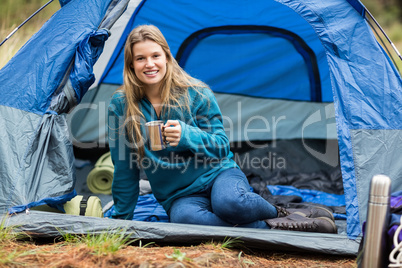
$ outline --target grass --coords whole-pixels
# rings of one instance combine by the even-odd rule
[[[234,248],[239,247],[240,244],[244,242],[239,239],[241,237],[234,238],[228,237],[230,238],[226,237],[225,238],[221,244],[221,248],[224,249]]]
[[[12,229],[11,227],[6,226],[6,222],[7,218],[6,216],[2,216],[0,223],[0,242],[2,243],[14,240],[15,238],[15,234],[13,234]]]
[[[207,245],[211,245],[218,249],[223,249],[221,250],[235,248],[240,248],[244,245],[242,245],[243,241],[239,239],[241,238],[240,237],[234,238],[230,237],[226,237],[220,242],[219,242],[212,240],[211,241],[207,243]]]
[[[128,234],[121,230],[114,232],[104,232],[100,234],[89,234],[82,237],[81,243],[84,243],[87,247],[92,249],[96,255],[106,255],[109,253],[115,253],[120,249],[127,246],[130,238]]]
[[[240,251],[238,255],[238,259],[240,263],[242,263],[246,265],[252,265],[256,264],[252,261],[242,258],[243,251]]]
[[[0,245],[15,242],[19,240],[25,239],[30,237],[25,233],[23,232],[20,232],[16,230],[18,226],[8,226],[6,223],[8,219],[8,215],[0,215],[0,220],[1,218],[0,225]]]
[[[7,218],[6,216],[3,216],[0,223],[0,265],[5,265],[9,264],[13,262],[15,258],[19,256],[19,253],[15,250],[8,252],[4,250],[5,247],[15,242],[16,240],[16,235],[11,227],[6,226],[6,222]]]
[[[61,234],[65,245],[84,245],[88,248],[92,250],[93,254],[98,255],[106,255],[110,253],[114,253],[123,248],[133,241],[130,241],[130,235],[126,233],[125,229],[119,229],[117,230],[109,230],[96,234],[77,235],[75,234],[66,233],[59,231]]]
[[[29,237],[26,233],[16,231],[17,226],[7,226],[6,221],[8,220],[8,216],[4,215],[2,216],[0,215],[1,219],[0,224],[0,267],[6,265],[18,263],[15,259],[25,256],[35,254],[35,252],[31,251],[21,251],[16,248],[18,244],[21,239],[25,239]]]
[[[165,254],[165,256],[169,259],[173,259],[174,261],[178,261],[182,262],[186,260],[189,261],[191,261],[191,259],[186,257],[186,253],[182,252],[178,249],[173,249],[173,253],[170,255]]]

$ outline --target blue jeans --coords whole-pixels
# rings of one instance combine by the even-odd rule
[[[177,223],[196,224],[218,226],[233,226],[268,229],[270,227],[262,220],[277,217],[277,212],[276,208],[256,193],[251,192],[250,186],[246,177],[242,171],[236,168],[232,168],[224,171],[215,178],[215,180],[208,185],[200,192],[187,196],[176,199],[173,203],[169,212],[170,222]]]

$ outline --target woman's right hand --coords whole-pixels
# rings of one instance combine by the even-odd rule
[[[179,121],[177,120],[168,120],[164,126],[164,131],[165,141],[171,146],[175,147],[179,144],[181,137],[181,126]]]

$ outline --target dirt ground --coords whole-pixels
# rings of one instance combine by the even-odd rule
[[[357,267],[355,257],[285,252],[260,252],[243,248],[227,248],[218,243],[207,243],[195,246],[183,247],[159,246],[155,244],[149,245],[126,245],[114,252],[102,253],[97,252],[91,247],[85,244],[72,244],[61,242],[43,243],[39,244],[34,241],[15,241],[0,245],[0,267],[61,267],[65,268],[72,267],[127,267],[154,268],[209,267],[216,268],[239,267],[243,268],[249,267]]]

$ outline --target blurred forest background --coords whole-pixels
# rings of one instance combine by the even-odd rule
[[[361,0],[382,27],[401,53],[402,53],[402,0]],[[0,42],[4,40],[12,31],[39,8],[48,2],[48,0],[0,0]],[[50,18],[52,14],[60,8],[59,1],[55,0],[51,3],[22,27],[7,41],[0,47],[0,68],[2,68],[32,35],[39,30],[42,25]],[[402,61],[399,60],[399,66],[402,66]]]

